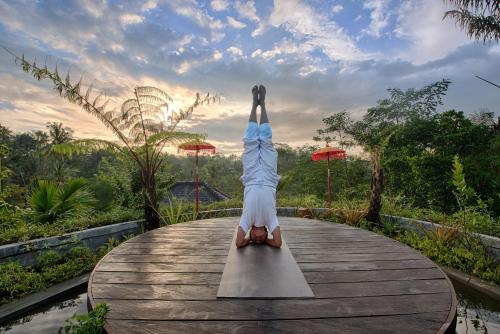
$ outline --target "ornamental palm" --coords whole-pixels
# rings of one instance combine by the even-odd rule
[[[85,179],[81,178],[77,178],[69,181],[64,185],[55,182],[44,180],[39,180],[37,185],[33,190],[28,200],[35,221],[41,223],[52,223],[61,218],[72,217],[88,211],[90,207],[95,204],[95,199],[88,190],[88,185]]]
[[[15,57],[16,61],[26,73],[31,73],[37,80],[50,79],[61,96],[70,102],[79,105],[84,110],[99,119],[119,139],[120,144],[109,141],[93,139],[82,139],[52,146],[53,151],[62,154],[67,154],[70,158],[73,153],[83,153],[106,148],[117,151],[127,156],[134,161],[140,171],[144,200],[144,215],[147,229],[153,229],[160,226],[158,195],[156,189],[155,175],[164,160],[163,150],[167,144],[180,143],[191,140],[204,138],[201,135],[183,132],[175,131],[177,123],[191,115],[196,107],[216,101],[216,97],[209,94],[203,97],[196,93],[194,103],[184,110],[173,112],[170,122],[166,122],[162,116],[172,99],[168,94],[158,88],[147,86],[135,87],[134,96],[123,103],[119,111],[107,108],[109,100],[103,100],[100,94],[91,99],[92,91],[92,84],[87,89],[84,95],[81,91],[82,85],[82,78],[75,84],[70,81],[69,70],[64,81],[59,75],[57,65],[54,71],[49,71],[46,66],[38,67],[35,62],[31,63],[25,60],[24,55],[19,57],[11,53]]]
[[[456,9],[452,10],[446,12],[443,19],[449,16],[455,19],[456,23],[464,29],[466,30],[468,36],[477,40],[482,39],[485,44],[487,40],[492,41],[498,41],[500,38],[500,0],[444,0],[456,6]]]

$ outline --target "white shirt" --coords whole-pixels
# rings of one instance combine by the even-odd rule
[[[279,225],[276,214],[276,188],[281,177],[277,174],[277,162],[278,154],[272,143],[272,131],[269,123],[264,123],[260,127],[254,122],[249,122],[243,139],[244,143],[244,152],[242,156],[243,168],[243,174],[240,178],[245,187],[242,216],[241,216],[239,225],[246,234],[252,226],[267,226],[270,233]]]

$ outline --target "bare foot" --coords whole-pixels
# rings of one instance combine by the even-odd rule
[[[252,88],[253,102],[253,103],[255,106],[259,104],[259,95],[258,97],[259,90],[257,85],[256,85]]]
[[[261,105],[265,104],[266,90],[266,88],[262,85],[260,85],[259,88],[259,104]]]

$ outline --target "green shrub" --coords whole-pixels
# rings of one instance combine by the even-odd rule
[[[62,218],[74,217],[86,212],[95,204],[95,200],[88,190],[87,181],[82,178],[78,178],[68,181],[65,185],[61,185],[52,181],[40,180],[32,192],[28,199],[29,204],[32,211],[32,217],[34,222],[39,223],[53,223]]]
[[[104,332],[104,328],[105,320],[106,316],[110,309],[108,305],[104,303],[98,303],[96,307],[87,314],[82,315],[74,314],[70,319],[65,321],[64,327],[57,332],[60,334],[100,334]]]
[[[11,301],[12,299],[19,298],[42,289],[46,287],[46,284],[43,279],[42,275],[28,268],[25,268],[16,262],[10,262],[0,265],[0,303],[2,304]]]
[[[37,259],[37,267],[41,268],[53,266],[58,264],[62,261],[62,257],[57,253],[54,251],[46,251],[48,252],[43,252]]]
[[[99,247],[99,248],[97,251],[97,256],[100,258],[104,257],[107,253],[108,253],[114,248],[120,244],[120,243],[117,239],[113,238],[110,238],[104,246]],[[125,240],[127,240],[127,237],[130,238],[132,237],[129,235],[127,236],[125,236]]]
[[[397,237],[398,240],[420,251],[429,258],[441,264],[452,267],[461,271],[496,283],[500,283],[500,269],[493,259],[488,255],[484,246],[481,242],[479,238],[469,234],[462,235],[451,243],[448,244],[440,242],[426,236],[422,237],[414,232],[407,231]]]

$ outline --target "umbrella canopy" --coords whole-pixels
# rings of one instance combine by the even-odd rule
[[[215,154],[215,147],[211,144],[207,142],[195,141],[190,141],[192,142],[187,142],[182,144],[178,146],[178,153],[185,151],[192,154],[196,154],[198,152],[206,152],[211,154]]]
[[[318,150],[317,150],[312,153],[311,158],[313,161],[324,160],[328,160],[328,189],[329,209],[331,209],[331,203],[330,170],[330,160],[335,159],[346,159],[346,151],[338,148],[331,147],[327,146]]]
[[[326,146],[326,147],[320,149],[313,152],[311,159],[314,161],[322,160],[341,159],[346,159],[346,151],[338,148]]]
[[[207,142],[204,142],[196,140],[194,141],[187,142],[178,146],[178,153],[182,152],[186,152],[190,155],[195,155],[196,159],[196,198],[196,213],[198,213],[198,158],[199,152],[211,154],[215,154],[215,146]]]

